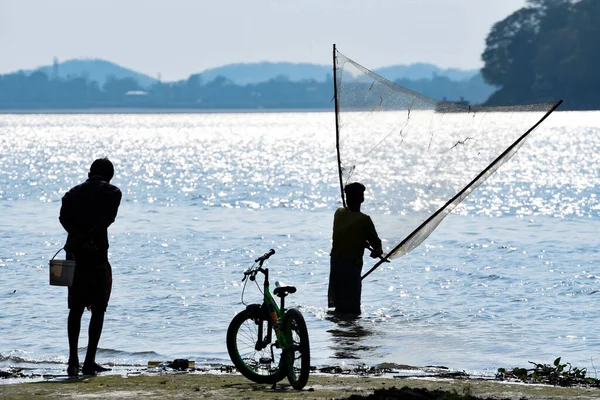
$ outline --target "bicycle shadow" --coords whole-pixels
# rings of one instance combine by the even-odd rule
[[[266,393],[297,393],[299,392],[286,382],[285,379],[275,385],[271,384],[262,384],[251,382],[238,383],[228,384],[224,384],[220,387],[228,389],[235,389],[240,391],[240,398],[247,398],[241,394],[249,391],[260,391]],[[310,391],[310,388],[304,390]]]
[[[335,324],[335,326],[327,331],[331,336],[330,347],[333,352],[333,358],[340,359],[360,359],[364,358],[360,353],[370,352],[375,350],[380,347],[368,342],[368,338],[374,335],[375,331],[368,326],[373,324],[368,324],[359,316],[348,314],[342,314],[332,311],[328,311],[325,319]]]

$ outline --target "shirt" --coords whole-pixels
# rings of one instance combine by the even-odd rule
[[[362,269],[364,250],[367,244],[376,249],[381,249],[382,244],[374,225],[370,217],[362,212],[352,211],[347,208],[342,207],[337,209],[334,215],[333,232],[333,240],[331,254],[332,257],[344,259],[352,262]]]
[[[115,220],[122,195],[120,189],[96,176],[92,176],[85,182],[72,188],[63,197],[59,220],[68,233],[66,248],[70,248],[74,242],[78,242],[94,228],[94,233],[88,238],[100,252],[107,252],[109,246],[107,229]]]

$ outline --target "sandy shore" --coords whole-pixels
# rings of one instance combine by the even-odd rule
[[[65,399],[158,398],[181,399],[199,398],[222,399],[263,399],[267,398],[290,399],[417,399],[421,400],[434,399],[509,399],[513,400],[528,399],[534,400],[549,399],[600,399],[600,389],[586,388],[568,388],[473,379],[463,379],[366,377],[328,374],[312,374],[304,390],[297,391],[290,387],[285,380],[275,387],[253,383],[236,373],[165,373],[149,375],[112,375],[74,378],[58,377],[50,380],[9,384],[5,382],[0,383],[0,399],[51,399],[58,398]]]

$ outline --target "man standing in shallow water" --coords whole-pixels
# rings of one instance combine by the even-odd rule
[[[68,234],[66,245],[67,259],[74,259],[76,263],[73,285],[68,288],[68,306],[70,310],[68,319],[69,359],[67,372],[70,377],[79,375],[78,342],[83,312],[87,308],[92,313],[89,325],[87,351],[82,370],[84,375],[94,375],[100,372],[110,370],[97,364],[95,358],[103,326],[104,317],[112,289],[112,271],[108,259],[108,250],[109,246],[107,229],[115,220],[122,195],[120,189],[109,183],[114,175],[114,165],[106,157],[93,162],[85,182],[72,188],[63,196],[59,220]]]
[[[363,261],[364,249],[368,246],[373,249],[370,256],[376,258],[382,255],[382,243],[377,233],[374,225],[370,217],[360,211],[361,205],[364,201],[365,186],[357,182],[346,185],[344,189],[346,196],[347,207],[338,208],[335,213],[333,227],[333,237],[330,266],[330,274],[328,294],[328,307],[335,307],[335,311],[340,313],[357,315],[361,313],[361,293],[362,289],[361,276]]]

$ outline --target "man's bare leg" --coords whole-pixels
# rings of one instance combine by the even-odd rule
[[[79,372],[78,343],[79,335],[80,333],[81,321],[84,310],[83,306],[82,308],[74,308],[70,309],[68,317],[68,325],[69,357],[67,372],[68,376],[77,376]]]

